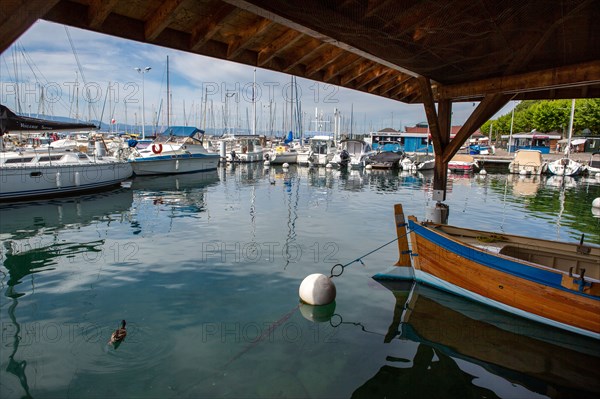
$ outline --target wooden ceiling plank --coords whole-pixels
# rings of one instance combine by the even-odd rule
[[[20,0],[12,1],[2,5],[3,8],[0,20],[0,53],[3,52],[40,18],[41,18],[59,2],[59,0]]]
[[[346,74],[342,75],[340,82],[342,86],[346,85],[367,73],[376,67],[378,67],[376,63],[365,60],[361,63]]]
[[[300,32],[289,29],[284,32],[284,33],[261,50],[259,51],[258,56],[257,65],[262,66],[266,64],[272,60],[277,54],[296,43],[303,35]]]
[[[243,0],[222,0],[236,7],[274,21],[279,24],[283,25],[323,42],[336,46],[372,61],[415,77],[420,76],[417,72],[408,69],[355,47],[350,44],[343,42],[336,38],[333,38],[306,26],[298,22],[285,17],[275,12],[262,7],[249,1]],[[352,26],[353,21],[348,21],[347,26]],[[342,23],[340,20],[338,23]]]
[[[211,15],[207,16],[202,16],[198,21],[198,25],[192,30],[189,46],[191,52],[198,52],[200,48],[204,46],[217,32],[220,28],[220,25],[234,12],[236,8],[229,4],[223,3],[211,8]]]
[[[372,93],[379,89],[385,85],[399,78],[399,73],[395,71],[388,70],[386,74],[376,81],[369,85],[366,89],[367,92]]]
[[[158,37],[162,32],[173,20],[177,13],[178,8],[183,4],[184,0],[162,0],[162,3],[149,19],[145,23],[145,37],[147,41],[152,41]]]
[[[248,47],[253,45],[261,38],[259,36],[275,25],[275,22],[262,18],[244,32],[236,37],[236,38],[233,42],[229,43],[228,50],[227,59],[231,60],[237,57]]]
[[[390,68],[385,67],[381,67],[373,71],[358,81],[355,86],[356,89],[361,90],[370,83],[378,79],[383,79],[385,75],[391,72]]]
[[[343,61],[348,63],[344,66],[340,66],[336,64],[330,65],[326,70],[323,76],[323,83],[330,83],[333,79],[349,70],[364,60],[356,55],[345,56]]]
[[[314,54],[320,52],[328,46],[330,46],[326,43],[321,43],[315,40],[309,45],[309,44],[302,47],[298,53],[287,58],[291,58],[294,60],[289,63],[283,68],[283,72],[288,73],[297,66],[303,64],[307,60],[314,56]]]
[[[102,25],[115,6],[118,2],[118,0],[89,0],[88,15],[88,24],[91,29],[99,29]]]
[[[310,77],[319,71],[327,67],[339,59],[343,55],[345,54],[344,50],[334,47],[330,49],[308,65],[307,64],[306,70],[305,77]]]
[[[448,99],[457,100],[479,98],[489,94],[502,93],[521,93],[530,91],[545,90],[551,88],[572,87],[596,84],[600,83],[600,60],[580,64],[515,75],[506,76],[446,86],[440,85],[437,89],[437,99]]]

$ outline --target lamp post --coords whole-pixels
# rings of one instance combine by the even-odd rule
[[[142,69],[140,68],[134,68],[136,71],[142,75],[142,139],[145,139],[145,99],[144,78],[144,74],[150,71],[152,67],[146,67]]]

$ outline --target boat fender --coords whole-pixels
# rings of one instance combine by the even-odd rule
[[[318,306],[323,305],[327,305],[333,302],[336,296],[336,288],[331,278],[319,273],[315,273],[308,276],[303,280],[299,288],[299,295],[301,300],[305,303]]]
[[[152,151],[154,154],[158,154],[162,153],[163,148],[162,144],[158,143],[160,144],[153,144],[152,147]]]

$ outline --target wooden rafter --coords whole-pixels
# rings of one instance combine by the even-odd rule
[[[15,1],[2,2],[0,16],[0,53],[6,49],[38,19],[42,17],[60,1],[58,0],[17,0]]]
[[[110,13],[118,2],[118,0],[90,0],[88,11],[88,24],[91,29],[96,29],[100,28]]]
[[[388,71],[385,76],[381,76],[378,80],[368,86],[366,89],[367,92],[372,94],[383,86],[399,78],[399,74],[395,71]]]
[[[325,52],[320,56],[309,64],[307,65],[305,73],[305,77],[311,77],[320,70],[325,68],[338,60],[341,56],[345,54],[343,50],[335,47],[331,47],[327,52]]]
[[[293,45],[303,36],[300,32],[295,31],[291,29],[287,29],[283,34],[260,50],[258,54],[257,65],[260,66],[264,66],[280,53],[280,52]]]
[[[261,18],[242,33],[237,35],[234,41],[230,42],[228,46],[227,59],[234,59],[243,51],[248,47],[251,46],[259,40],[261,35],[270,28],[275,25],[272,21],[262,18]]]
[[[322,79],[326,83],[332,83],[333,79],[342,74],[346,72],[356,65],[357,65],[363,60],[358,56],[351,54],[352,55],[347,55],[341,60],[326,68],[325,72]]]
[[[329,45],[314,39],[312,39],[304,45],[294,54],[290,58],[293,60],[287,64],[282,71],[288,73],[297,66],[305,62],[312,57],[314,57],[314,53],[318,53],[324,49]]]
[[[236,8],[229,4],[220,4],[211,9],[211,15],[207,16],[202,16],[197,22],[197,24],[191,33],[190,42],[189,46],[190,51],[197,52],[216,34],[224,20],[234,12]]]
[[[340,82],[342,86],[346,85],[367,73],[378,66],[375,62],[363,62],[358,65],[351,70],[347,73],[341,76]]]
[[[144,33],[146,40],[151,41],[155,40],[172,21],[175,17],[184,0],[163,0],[158,8],[146,22],[144,28]]]
[[[356,90],[360,90],[367,85],[377,79],[381,77],[386,72],[390,69],[383,67],[376,67],[368,72],[363,74],[355,79],[355,82],[352,87]]]
[[[385,84],[380,89],[377,94],[381,96],[389,96],[389,92],[395,88],[401,85],[402,85],[409,80],[414,78],[406,76],[404,78],[400,76]]]

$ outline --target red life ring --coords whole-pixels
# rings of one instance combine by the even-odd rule
[[[158,143],[160,144],[153,144],[152,146],[152,150],[154,154],[160,154],[162,152],[163,148],[162,144]]]

